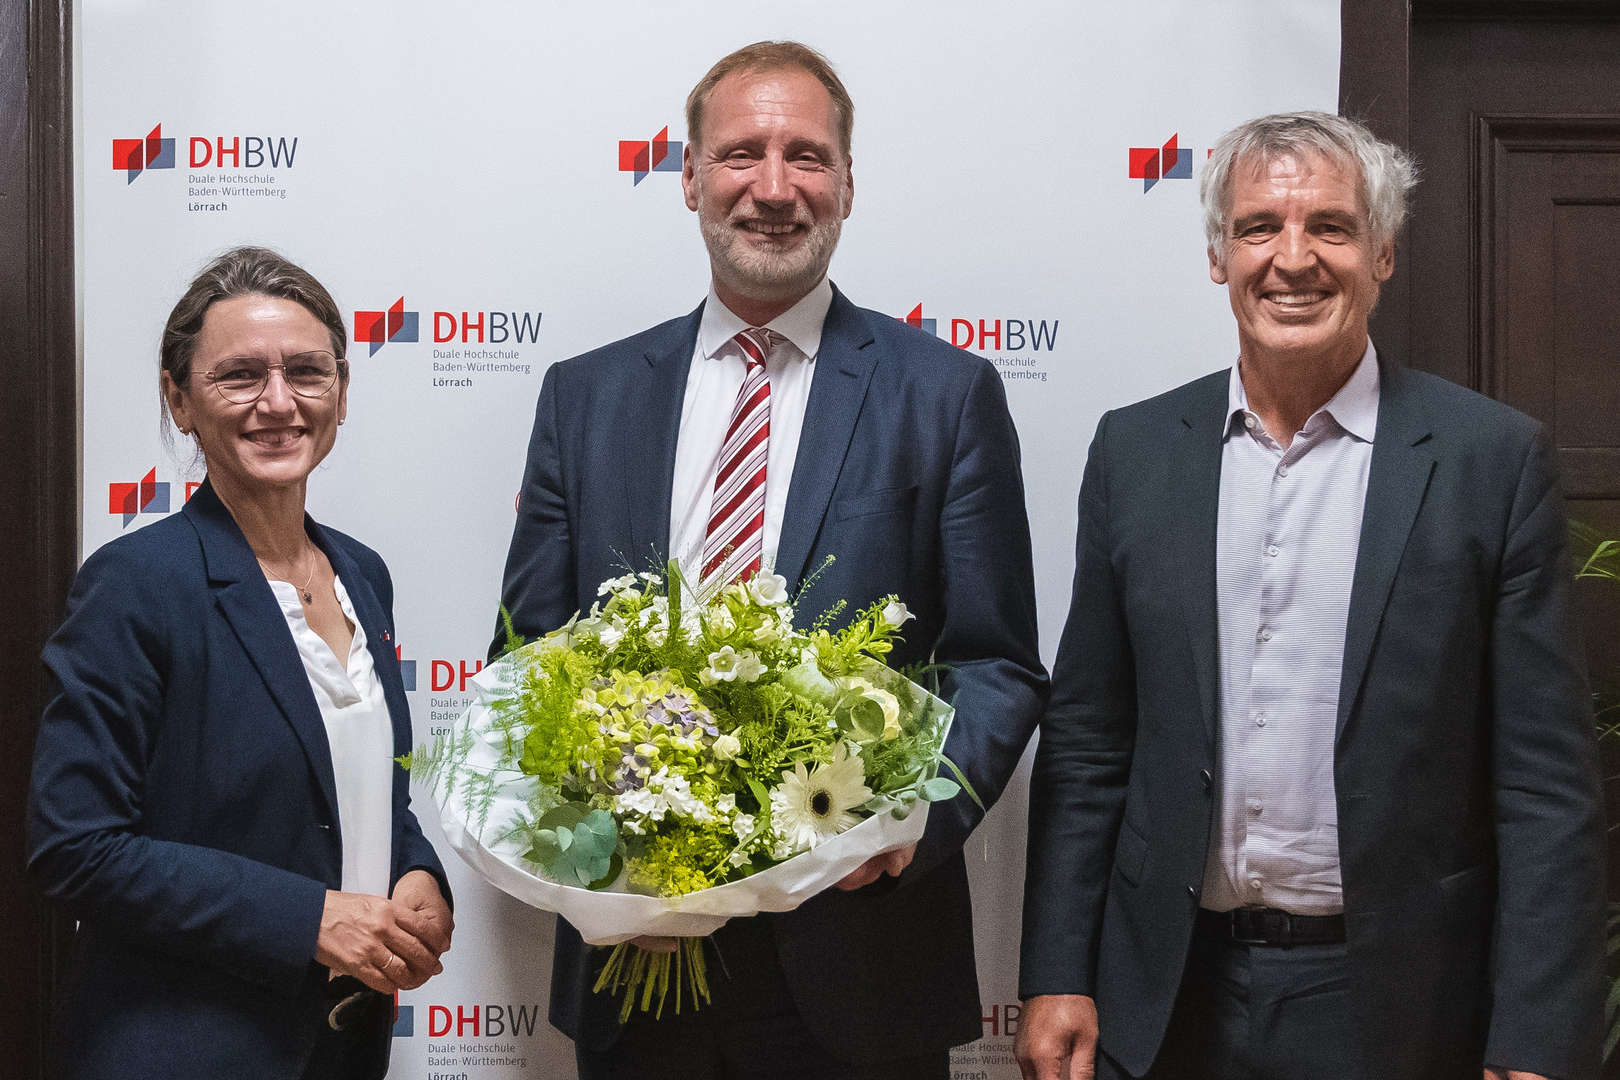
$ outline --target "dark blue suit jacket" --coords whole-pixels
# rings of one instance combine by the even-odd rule
[[[940,691],[959,711],[946,749],[989,805],[1005,788],[1044,704],[1048,687],[1037,649],[1031,554],[1016,435],[999,377],[989,363],[876,312],[857,308],[836,291],[824,327],[775,564],[795,592],[829,555],[836,557],[798,600],[802,623],[844,599],[848,615],[888,593],[898,594],[916,616],[890,661],[897,666],[933,661],[946,665]],[[558,627],[596,598],[599,583],[630,568],[659,565],[668,547],[672,477],[683,398],[702,309],[548,370],[541,393],[502,595],[519,631],[530,638]],[[836,1056],[858,1062],[916,1055],[977,1038],[981,1027],[963,843],[982,815],[965,795],[932,808],[926,836],[899,887],[827,892],[775,922],[781,960],[810,1031]],[[552,1022],[587,1047],[604,1047],[617,1033],[616,1004],[589,991],[601,962],[560,922],[551,1001]]]
[[[313,959],[326,890],[340,888],[342,859],[333,770],[322,718],[285,618],[244,536],[207,482],[177,515],[111,542],[87,559],[74,582],[66,619],[43,654],[57,688],[39,728],[28,814],[30,871],[45,895],[81,922],[64,996],[54,1057],[63,1076],[214,1080],[223,1077],[287,1080],[301,1075],[320,1023],[327,970]],[[305,519],[309,534],[343,580],[370,646],[392,717],[396,754],[411,748],[409,713],[393,645],[392,582],[379,555],[351,538]],[[414,867],[432,872],[449,898],[441,865],[409,809],[408,775],[396,767],[393,790],[392,881]]]
[[[1334,754],[1334,785],[1355,1024],[1362,1037],[1362,1076],[1478,1080],[1484,1062],[1570,1080],[1596,1077],[1602,1012],[1604,871],[1602,805],[1582,651],[1572,627],[1566,525],[1547,440],[1529,417],[1437,378],[1383,362],[1377,429],[1349,609]],[[1229,373],[1224,371],[1103,417],[1089,453],[1081,495],[1075,586],[1033,771],[1021,994],[1095,994],[1102,1047],[1135,1076],[1147,1070],[1162,1042],[1187,956],[1207,854],[1220,758],[1216,534]]]

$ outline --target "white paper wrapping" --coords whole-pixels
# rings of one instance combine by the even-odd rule
[[[918,842],[926,825],[929,804],[919,801],[903,820],[890,813],[877,814],[805,853],[744,879],[672,899],[622,892],[622,884],[600,892],[558,884],[535,873],[524,858],[521,841],[504,839],[526,811],[526,798],[533,791],[522,783],[505,784],[483,817],[465,801],[465,788],[439,780],[432,788],[446,839],[467,863],[498,888],[526,904],[559,913],[592,945],[613,945],[638,936],[698,937],[710,935],[732,917],[793,909],[848,875],[870,858]],[[476,737],[464,765],[476,770],[496,770],[502,766],[496,742],[489,739],[494,712],[489,703],[506,692],[509,663],[494,663],[470,680],[477,692],[473,703],[455,724],[456,734],[470,730]],[[935,699],[936,708],[946,713],[946,729],[951,721],[951,707]]]

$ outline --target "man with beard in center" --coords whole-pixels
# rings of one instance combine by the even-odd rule
[[[843,601],[845,617],[892,593],[914,614],[891,658],[892,665],[941,664],[938,691],[958,709],[946,749],[988,807],[1004,789],[1043,707],[1048,685],[1037,652],[1031,556],[1016,437],[999,377],[989,363],[890,317],[852,305],[825,276],[853,197],[850,148],[854,105],[825,58],[797,43],[764,41],[723,58],[689,95],[683,181],[686,205],[697,213],[713,271],[707,299],[693,313],[548,369],[540,395],[502,596],[518,631],[529,638],[554,630],[595,599],[601,581],[675,557],[701,588],[774,571],[794,596],[816,574],[798,607],[803,621]],[[933,806],[920,844],[877,857],[796,911],[731,920],[707,945],[711,1004],[658,1018],[638,1010],[621,1026],[615,998],[591,992],[606,955],[558,921],[550,1020],[575,1041],[582,1078],[812,1078],[836,1080],[947,1078],[949,1047],[978,1038],[981,1024],[963,843],[984,812],[964,794]]]

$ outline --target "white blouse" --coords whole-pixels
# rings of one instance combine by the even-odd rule
[[[334,770],[342,854],[341,891],[388,896],[391,870],[393,737],[391,719],[363,630],[341,579],[333,579],[337,599],[354,630],[346,666],[341,664],[328,644],[308,625],[296,586],[276,579],[270,581],[301,657],[324,722]]]

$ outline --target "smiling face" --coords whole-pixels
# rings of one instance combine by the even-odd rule
[[[705,105],[700,144],[687,146],[682,180],[687,206],[696,211],[710,256],[717,294],[731,308],[766,305],[785,310],[817,285],[824,276],[852,204],[853,186],[849,160],[840,147],[836,110],[828,90],[811,74],[796,67],[762,72],[739,71],[719,81]]]
[[[340,378],[321,398],[309,398],[293,393],[280,366],[270,370],[268,382],[257,400],[243,405],[225,400],[207,376],[234,358],[253,358],[267,365],[279,365],[298,354],[333,350],[331,333],[310,311],[294,301],[255,294],[215,302],[208,310],[197,339],[186,387],[177,387],[164,372],[164,393],[176,426],[196,438],[204,456],[211,482],[227,501],[249,500],[277,489],[299,488],[334,446],[337,425],[346,415],[346,382]]]
[[[1223,254],[1210,248],[1211,279],[1227,286],[1245,359],[1290,361],[1336,368],[1356,362],[1365,350],[1369,316],[1377,301],[1380,285],[1393,271],[1393,239],[1378,243],[1371,234],[1357,167],[1319,155],[1306,154],[1261,160],[1248,159],[1234,164]]]

